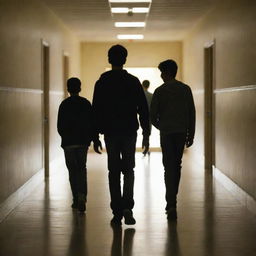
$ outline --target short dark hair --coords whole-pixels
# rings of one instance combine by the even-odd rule
[[[169,73],[174,79],[176,76],[178,68],[177,64],[174,60],[170,59],[166,60],[160,63],[158,67],[161,72],[164,73]]]
[[[75,77],[71,77],[73,78],[69,78],[67,81],[67,89],[69,93],[79,93],[81,90],[81,83],[80,79],[79,79]]]
[[[145,80],[142,82],[142,86],[147,89],[148,87],[149,89],[150,84],[149,80]]]
[[[117,45],[119,44],[115,45],[114,45],[109,49],[108,54],[108,59],[110,64],[117,66],[121,66],[126,62],[126,58],[128,54],[127,49],[121,45]]]

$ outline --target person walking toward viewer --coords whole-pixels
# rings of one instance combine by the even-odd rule
[[[174,60],[167,60],[160,63],[158,67],[161,73],[164,84],[157,88],[154,93],[152,98],[150,114],[151,114],[151,122],[156,128],[160,130],[160,139],[162,151],[162,157],[165,173],[166,199],[167,204],[165,209],[167,213],[167,218],[170,220],[177,220],[177,197],[181,173],[181,165],[184,147],[185,146],[190,147],[193,143],[195,131],[195,109],[194,102],[191,90],[189,86],[175,79],[178,67]]]
[[[114,216],[110,224],[121,225],[121,221],[124,216],[125,224],[131,225],[136,223],[132,210],[134,206],[133,190],[134,186],[134,177],[135,157],[137,131],[139,127],[139,123],[137,117],[139,115],[140,124],[143,131],[143,139],[142,146],[147,153],[149,146],[149,116],[147,102],[140,82],[138,78],[128,73],[123,67],[126,61],[127,49],[120,45],[113,45],[108,52],[108,60],[112,67],[111,71],[103,73],[95,85],[93,100],[93,108],[96,126],[99,133],[104,134],[104,138],[108,157],[109,185],[111,200],[110,205]],[[123,192],[120,185],[121,172],[123,175]]]
[[[90,102],[86,99],[78,95],[81,90],[81,81],[77,78],[74,77],[67,80],[67,89],[71,96],[67,98],[60,104],[58,114],[57,128],[62,140],[61,145],[64,150],[66,165],[69,172],[69,179],[73,197],[73,203],[71,207],[78,210],[83,213],[86,209],[87,193],[87,172],[86,165],[88,148],[93,138],[94,140],[95,148],[101,148],[100,142],[97,136],[93,137],[94,132],[93,127],[92,108]]]

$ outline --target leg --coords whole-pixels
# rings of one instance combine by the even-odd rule
[[[178,134],[161,135],[161,143],[163,158],[163,163],[165,171],[166,198],[167,203],[166,210],[172,208],[176,208],[176,199],[178,191],[179,184],[180,178],[181,162],[185,141],[185,134],[181,133],[176,133]]]
[[[86,169],[87,155],[88,147],[82,147],[76,149],[76,157],[77,169],[77,173],[76,177],[77,181],[76,183],[77,185],[77,189],[79,194],[83,194],[85,196],[85,200],[87,196],[87,167]]]
[[[123,191],[123,208],[132,210],[134,206],[133,192],[134,188],[134,174],[135,160],[136,142],[137,136],[136,134],[132,136],[126,136],[123,138],[122,147],[122,172],[124,176]]]
[[[186,134],[184,133],[176,133],[174,139],[175,145],[175,149],[176,169],[177,176],[176,179],[175,190],[176,196],[178,193],[179,185],[181,174],[181,170],[182,166],[181,166],[184,149],[186,137]]]
[[[73,197],[73,203],[74,207],[77,203],[78,193],[77,185],[76,172],[76,162],[74,149],[64,149],[65,159],[66,165],[69,172],[69,179],[72,193]]]
[[[123,137],[122,146],[122,172],[124,176],[123,193],[123,213],[125,220],[125,224],[132,225],[136,223],[136,222],[133,216],[132,210],[134,206],[133,189],[134,191],[134,174],[135,160],[136,140],[137,136],[136,134],[132,136],[125,136]]]
[[[105,140],[106,148],[108,156],[108,164],[109,176],[108,174],[109,180],[109,185],[111,200],[110,206],[114,215],[115,216],[120,219],[122,218],[122,200],[121,189],[120,180],[121,168],[120,147],[120,140],[121,139],[116,136],[105,136]]]
[[[80,147],[76,149],[76,180],[78,195],[78,209],[82,212],[84,212],[86,209],[87,193],[87,171],[86,167],[87,155],[88,147]]]

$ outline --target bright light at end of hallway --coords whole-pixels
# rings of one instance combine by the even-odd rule
[[[115,22],[115,27],[145,27],[145,22]]]
[[[130,35],[121,34],[117,35],[117,38],[122,40],[123,39],[132,39],[137,40],[144,39],[144,35],[138,34],[134,35]]]

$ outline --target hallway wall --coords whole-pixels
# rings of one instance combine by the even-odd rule
[[[101,73],[105,72],[106,68],[111,67],[108,61],[107,54],[110,47],[115,44],[120,44],[126,47],[128,51],[127,61],[124,68],[129,67],[157,67],[160,62],[164,60],[172,58],[172,59],[176,60],[179,66],[179,71],[177,75],[178,79],[182,78],[182,42],[165,42],[151,43],[133,42],[129,43],[120,41],[117,42],[109,43],[102,43],[86,42],[82,43],[82,59],[81,72],[82,74],[83,88],[82,94],[86,97],[91,101],[92,99],[95,82],[99,79]]]
[[[194,151],[197,155],[203,158],[204,152],[204,57],[204,45],[216,39],[216,48],[215,52],[216,66],[216,81],[214,94],[216,102],[216,121],[215,125],[216,133],[216,167],[255,199],[256,197],[256,174],[255,170],[256,162],[255,154],[256,150],[256,139],[255,135],[256,125],[256,83],[255,62],[256,56],[255,45],[256,41],[255,28],[255,19],[256,5],[255,1],[249,0],[245,1],[241,0],[230,1],[228,0],[221,3],[214,9],[205,16],[184,41],[183,68],[184,66],[184,80],[193,87],[197,111],[197,127]]]
[[[60,152],[60,140],[56,130],[56,119],[58,106],[64,95],[63,92],[64,85],[63,76],[63,51],[68,53],[70,61],[70,75],[80,76],[80,42],[45,5],[36,0],[25,0],[21,1],[9,0],[0,2],[0,32],[1,36],[0,47],[0,114],[1,118],[0,131],[0,178],[1,182],[0,191],[0,203],[19,188],[43,167],[42,120],[42,100],[43,96],[42,85],[42,58],[41,54],[42,48],[41,41],[42,39],[48,42],[50,46],[50,156],[50,160],[56,159]]]

